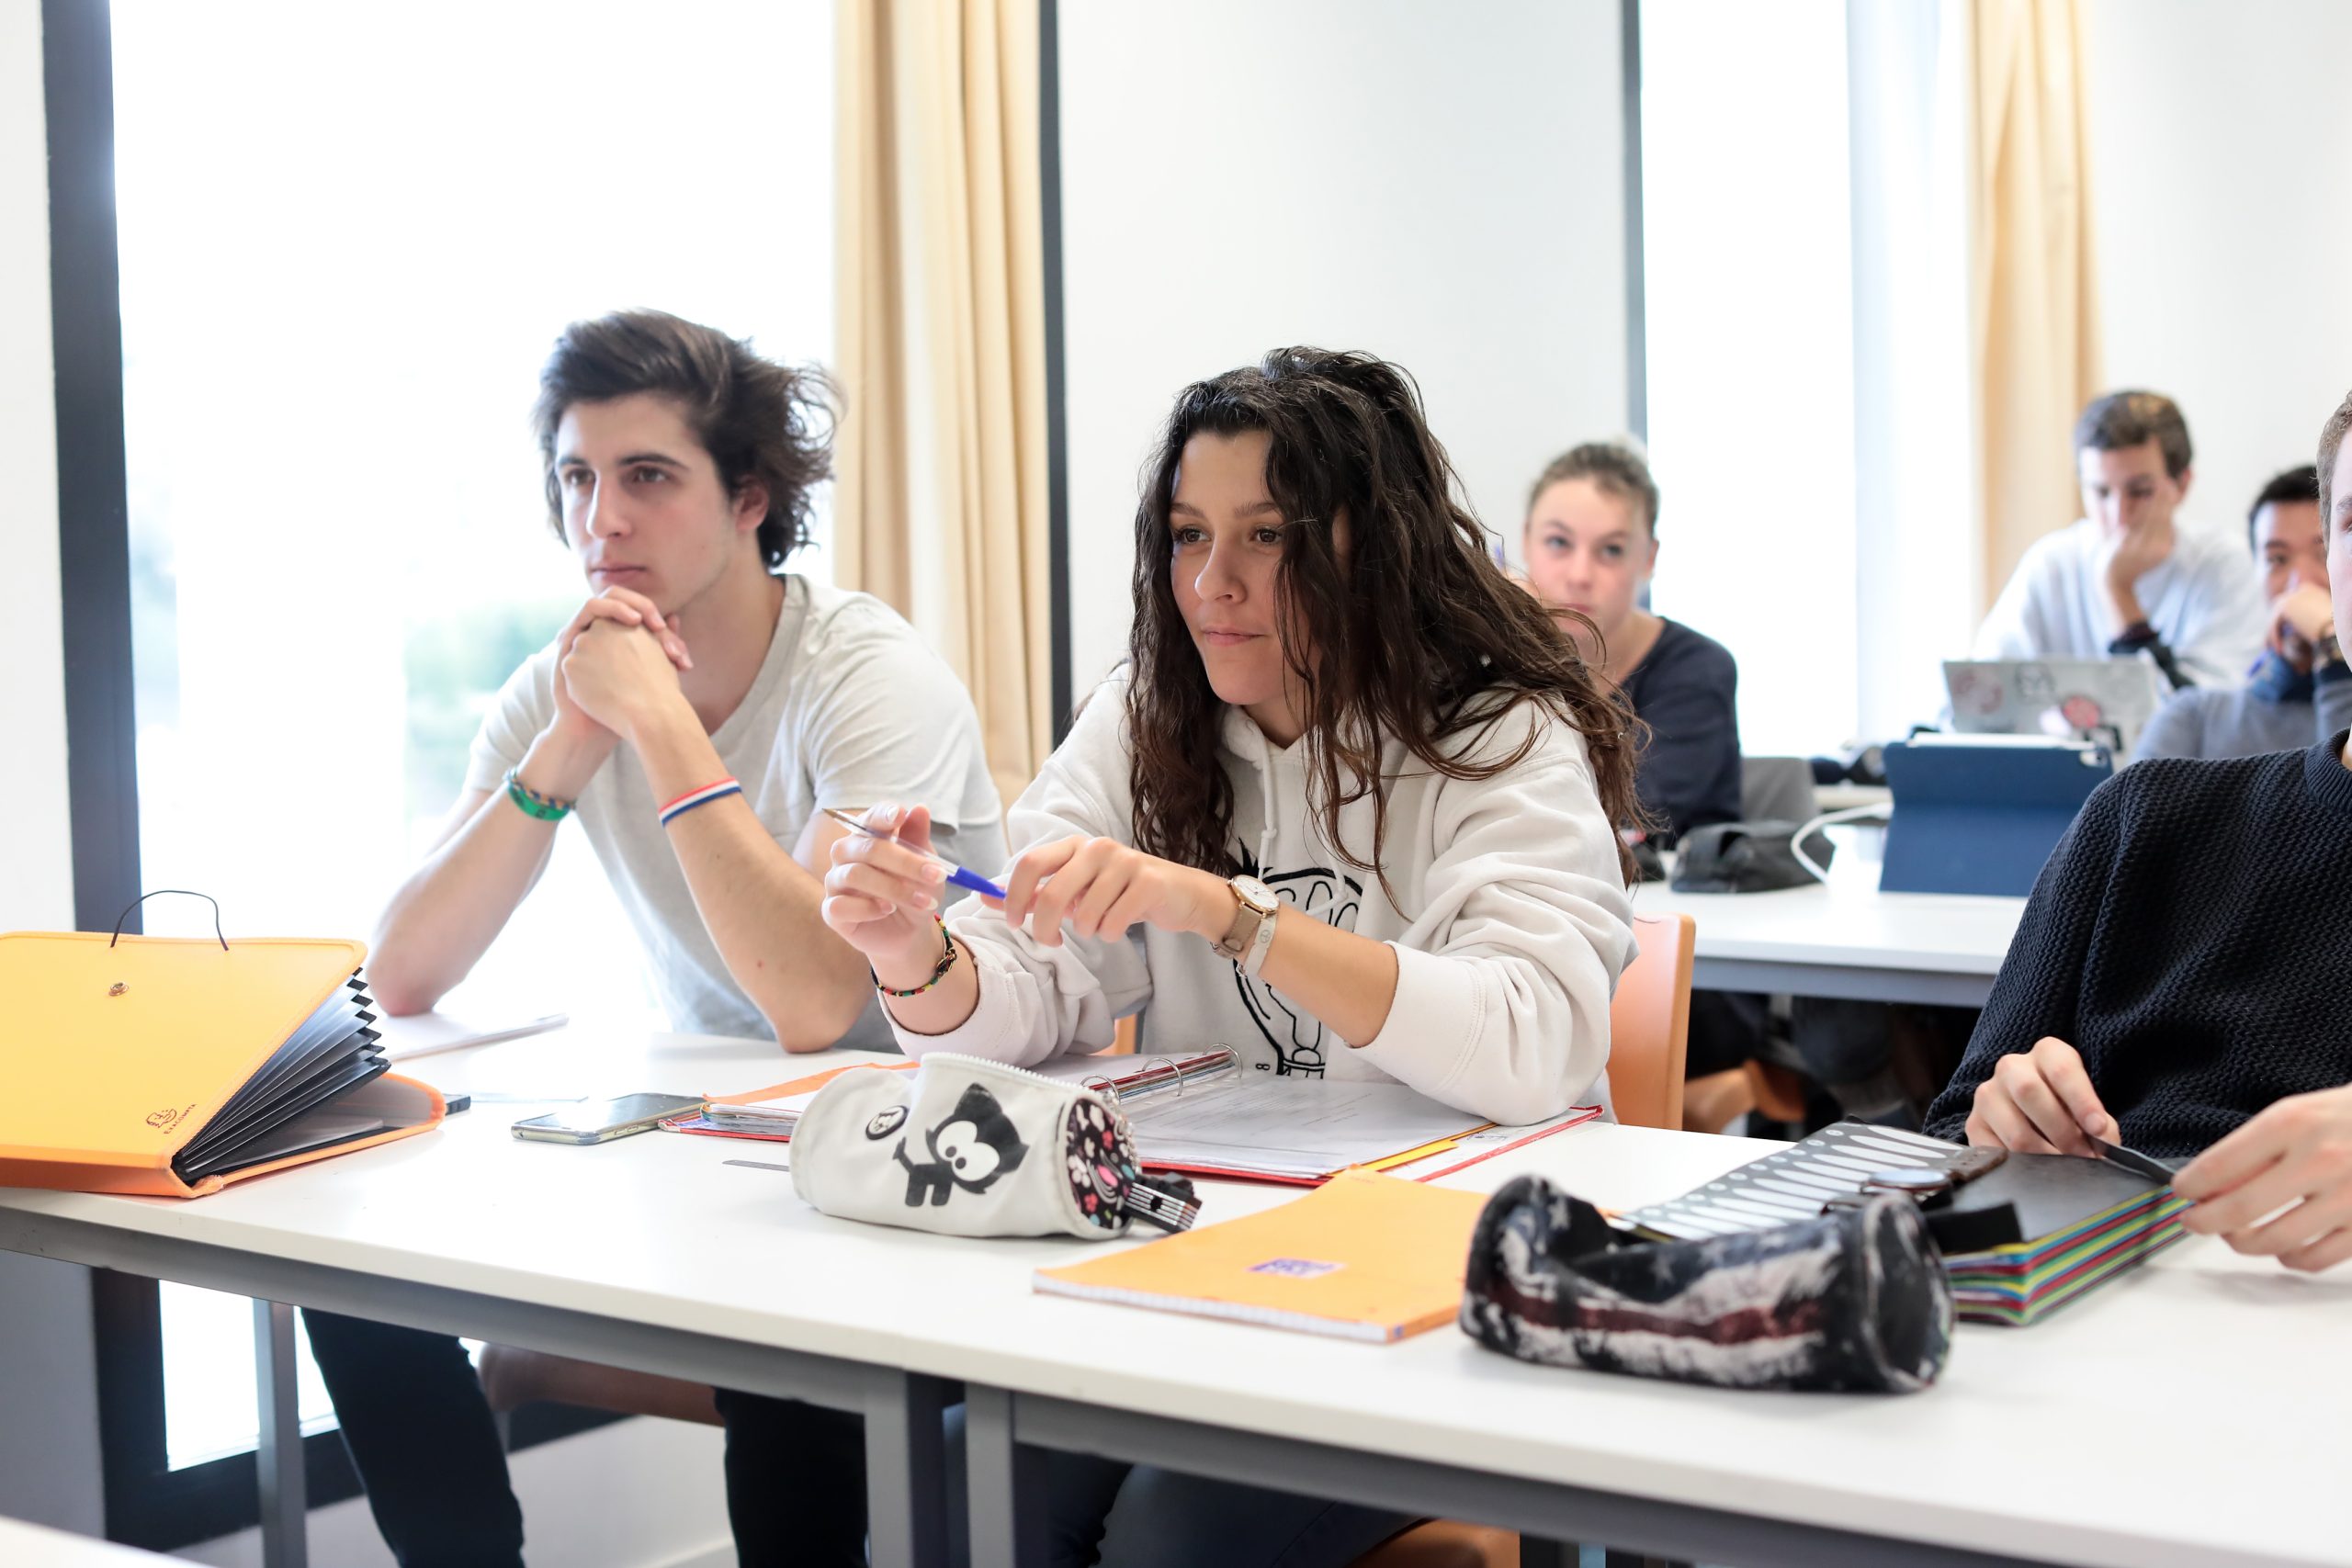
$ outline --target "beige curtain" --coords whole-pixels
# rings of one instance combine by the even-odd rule
[[[2077,0],[1972,0],[1974,124],[1972,276],[1979,409],[1985,606],[2035,538],[2080,514],[2070,429],[2078,412],[2101,388],[2087,160],[2083,8]]]
[[[846,398],[836,457],[835,548],[838,581],[891,603],[938,649],[973,694],[1000,790],[1009,804],[1049,750],[1052,732],[1037,12],[1035,0],[837,0],[837,368]]]

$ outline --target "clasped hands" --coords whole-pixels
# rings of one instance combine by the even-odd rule
[[[559,726],[601,730],[606,741],[628,733],[650,703],[680,694],[679,673],[694,666],[676,615],[665,616],[648,597],[627,588],[611,588],[586,603],[560,637],[556,695]]]
[[[2240,1254],[2277,1257],[2287,1268],[2316,1273],[2352,1258],[2352,1085],[2282,1098],[2206,1150],[2175,1177],[2173,1190],[2193,1202],[2179,1222],[2192,1233],[2221,1236]],[[1976,1092],[1965,1129],[1969,1143],[2037,1154],[2093,1155],[2092,1138],[2115,1141],[2119,1127],[2101,1103],[2077,1051],[2065,1041],[2045,1036],[2030,1051],[2006,1055]]]

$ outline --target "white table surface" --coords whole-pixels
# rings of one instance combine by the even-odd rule
[[[0,1562],[11,1568],[158,1568],[173,1560],[148,1551],[0,1517]]]
[[[1838,878],[1828,883],[1764,893],[1720,894],[1677,893],[1666,883],[1643,884],[1633,895],[1635,914],[1688,913],[1696,919],[1699,953],[1703,956],[1778,962],[1836,964],[1988,976],[1996,972],[2026,906],[2023,898],[1961,895],[1881,893],[1866,883]]]
[[[1033,1294],[1031,1269],[1091,1254],[1080,1242],[952,1239],[827,1219],[796,1200],[787,1173],[729,1165],[734,1158],[788,1163],[787,1145],[658,1133],[591,1148],[517,1142],[507,1129],[535,1105],[484,1102],[436,1133],[260,1179],[193,1202],[19,1190],[0,1192],[1,1206],[803,1351],[1091,1404],[1587,1487],[2051,1561],[2156,1568],[2218,1562],[2352,1565],[2352,1528],[2341,1505],[2352,1374],[2352,1276],[2302,1279],[2195,1238],[2064,1314],[2028,1331],[1963,1326],[1943,1384],[1910,1398],[1737,1393],[1527,1366],[1485,1351],[1450,1329],[1386,1348]],[[784,1058],[770,1046],[688,1036],[604,1040],[580,1027],[417,1064],[447,1089],[548,1097],[649,1090],[729,1092],[851,1057]],[[1488,1190],[1520,1170],[1538,1170],[1597,1201],[1624,1207],[1668,1196],[1771,1146],[1745,1140],[1590,1125],[1472,1168],[1450,1183]],[[1210,1183],[1205,1221],[1262,1209],[1295,1195],[1283,1189]]]
[[[1640,885],[1633,897],[1636,915],[1690,914],[1695,921],[1696,985],[1834,997],[1859,994],[1887,1000],[1965,1001],[1972,992],[1977,1006],[2000,965],[2026,906],[2024,898],[1878,892],[1870,875],[1836,875],[1827,883],[1760,894],[1679,894],[1664,882]]]

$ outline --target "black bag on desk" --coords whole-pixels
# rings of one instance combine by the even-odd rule
[[[1671,885],[1676,891],[1700,893],[1762,892],[1810,886],[1816,880],[1797,859],[1792,847],[1798,822],[1768,820],[1713,825],[1692,830],[1680,840],[1680,859]],[[1835,848],[1818,829],[1805,842],[1806,854],[1826,870]]]
[[[1532,1175],[1510,1181],[1489,1200],[1474,1233],[1458,1323],[1487,1348],[1530,1361],[1730,1387],[1804,1391],[1911,1392],[1931,1385],[1947,1359],[1955,1310],[1951,1289],[1918,1209],[1909,1198],[1891,1195],[1790,1225],[1695,1241],[1638,1242],[1616,1231],[1593,1206]]]

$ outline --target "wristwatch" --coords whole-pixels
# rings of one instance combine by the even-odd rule
[[[2332,624],[2314,640],[2313,670],[2344,664],[2345,657],[2335,629]]]
[[[1278,897],[1261,880],[1245,874],[1233,877],[1227,882],[1238,904],[1235,920],[1216,946],[1217,953],[1238,964],[1243,974],[1254,977],[1260,971],[1272,942],[1281,905]]]

